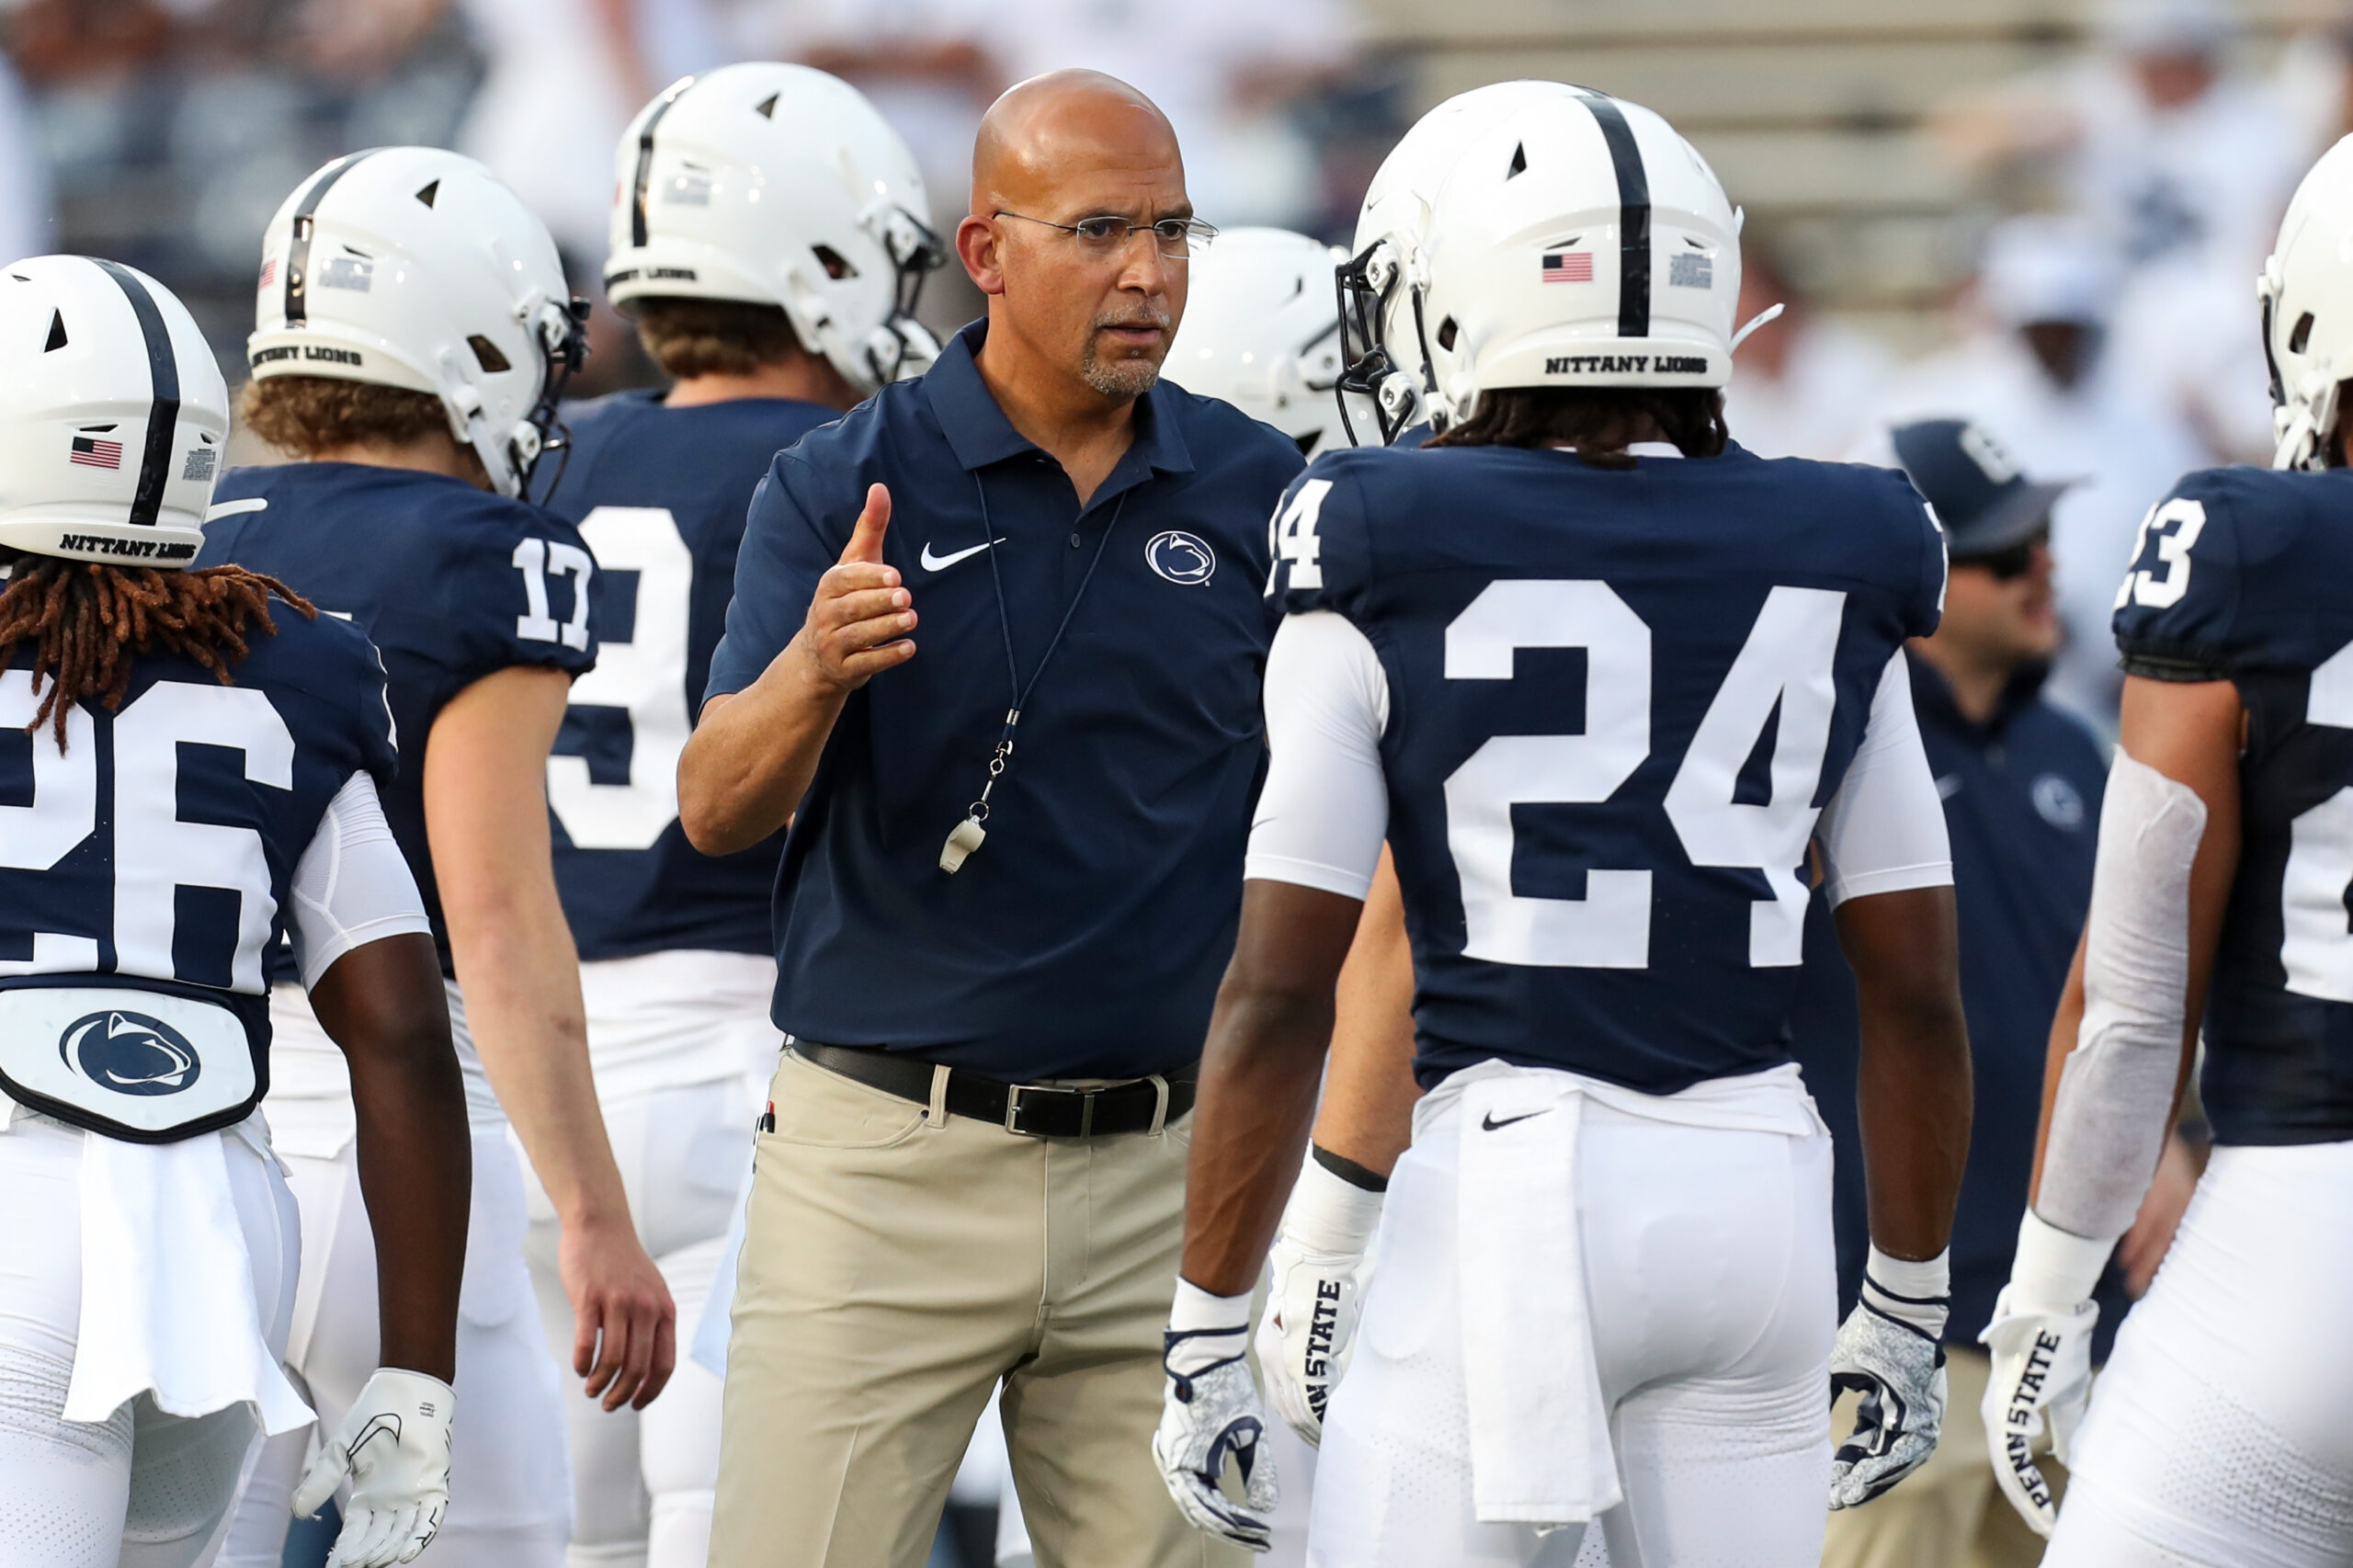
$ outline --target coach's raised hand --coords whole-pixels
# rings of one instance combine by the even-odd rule
[[[883,544],[892,513],[891,494],[880,483],[869,486],[863,508],[835,564],[820,575],[802,624],[757,680],[742,692],[710,697],[681,757],[678,778],[680,821],[691,843],[705,854],[725,854],[747,847],[786,824],[805,792],[834,723],[849,694],[873,677],[914,657],[916,645],[907,637],[918,619],[899,570],[883,562]]]
[[[821,689],[833,687],[845,693],[913,656],[916,646],[905,637],[918,619],[899,572],[883,562],[883,542],[892,509],[888,488],[879,483],[870,486],[863,509],[835,565],[821,578],[801,632],[787,649],[784,657],[799,656],[805,678]]]

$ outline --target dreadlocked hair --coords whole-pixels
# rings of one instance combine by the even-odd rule
[[[1643,419],[1688,458],[1721,455],[1730,437],[1723,422],[1722,392],[1707,388],[1508,388],[1481,394],[1473,416],[1435,437],[1428,445],[1572,449],[1586,463],[1605,469],[1628,470],[1635,465],[1627,447],[1650,433],[1643,428]]]
[[[188,658],[211,671],[224,686],[233,683],[230,667],[248,653],[248,630],[276,635],[267,603],[273,594],[308,619],[318,614],[313,606],[279,581],[233,565],[168,571],[23,555],[0,593],[0,670],[7,669],[20,642],[33,642],[32,683],[37,693],[47,679],[47,694],[24,733],[35,733],[49,722],[63,751],[69,711],[80,699],[97,699],[110,711],[119,710],[126,694],[135,655],[155,649]]]

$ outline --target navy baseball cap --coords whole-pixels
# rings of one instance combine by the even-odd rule
[[[1979,424],[1961,419],[1929,419],[1897,426],[1889,433],[1895,457],[1915,485],[1934,508],[1947,533],[1949,556],[1957,561],[1990,555],[2024,542],[2047,528],[2052,505],[2073,482],[2033,482],[2027,479],[2005,447]]]

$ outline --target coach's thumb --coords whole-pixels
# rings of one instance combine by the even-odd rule
[[[876,483],[870,486],[864,506],[839,560],[841,563],[858,562],[880,563],[882,560],[883,540],[892,514],[892,501],[886,486]]]
[[[339,1432],[327,1437],[291,1498],[290,1510],[294,1517],[312,1518],[331,1499],[349,1471],[350,1460],[349,1447]]]

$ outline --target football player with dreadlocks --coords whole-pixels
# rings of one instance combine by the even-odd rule
[[[266,568],[369,633],[384,658],[404,756],[386,801],[389,824],[425,893],[468,1091],[475,1178],[457,1365],[469,1393],[454,1437],[466,1477],[430,1561],[505,1568],[555,1568],[563,1560],[571,1505],[561,1392],[522,1256],[527,1210],[516,1137],[564,1222],[562,1270],[574,1312],[571,1363],[608,1406],[652,1400],[674,1359],[672,1301],[636,1234],[589,1076],[575,954],[552,878],[544,770],[573,679],[594,663],[593,559],[574,526],[526,502],[526,484],[551,440],[560,384],[581,353],[581,329],[546,231],[506,187],[472,161],[436,149],[399,146],[339,157],[301,183],[267,229],[243,415],[250,430],[301,461],[228,474],[206,555]],[[293,990],[277,988],[276,1125],[304,1212],[303,1287],[288,1359],[324,1414],[339,1410],[353,1386],[378,1290],[354,1193],[353,1108],[337,1063]],[[299,1456],[279,1449],[261,1460],[228,1547],[237,1568],[274,1563],[287,1527],[286,1492]]]
[[[424,906],[379,805],[396,766],[383,675],[365,637],[270,577],[227,562],[192,570],[230,415],[214,357],[184,305],[149,277],[110,262],[52,255],[0,270],[0,1563],[34,1568],[188,1568],[210,1558],[250,1451],[264,1433],[301,1448],[312,1414],[279,1366],[296,1293],[297,1216],[258,1105],[269,1086],[267,951],[290,937],[290,968],[348,1067],[382,1306],[300,1496],[311,1507],[350,1482],[335,1563],[368,1568],[412,1558],[432,1540],[449,1495],[456,1335],[469,1183],[463,1097]]]

